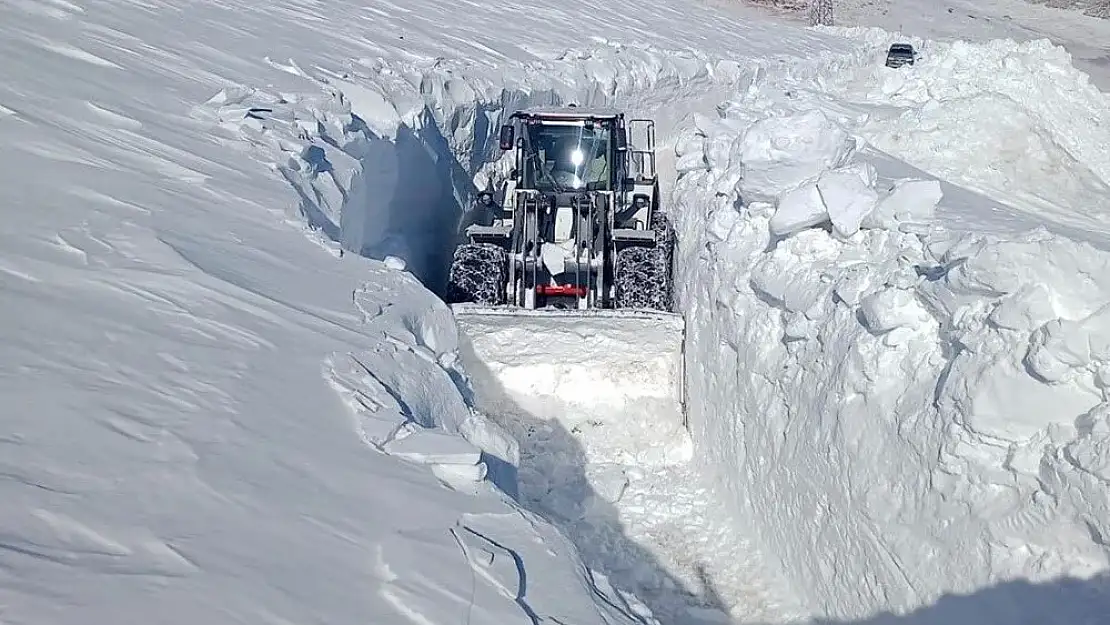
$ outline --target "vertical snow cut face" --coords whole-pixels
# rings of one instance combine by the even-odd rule
[[[1066,574],[1086,578],[1110,568],[1106,539],[1110,512],[1106,386],[1110,256],[1092,246],[1045,232],[958,234],[943,218],[954,206],[945,194],[960,189],[893,161],[861,140],[869,121],[865,109],[829,93],[806,93],[807,85],[826,86],[844,78],[834,66],[813,79],[780,74],[723,107],[720,119],[703,118],[678,146],[677,214],[682,305],[688,317],[689,420],[696,444],[744,521],[757,530],[761,547],[778,556],[796,588],[810,589],[815,613],[856,619],[880,610],[908,611],[948,593],[965,593],[1009,578],[1045,580]],[[1075,177],[1100,169],[1100,152],[1080,136],[1069,136]],[[1011,605],[985,604],[977,623],[1006,623]],[[1062,127],[1069,111],[1046,107],[1034,112],[1046,127]],[[999,205],[983,198],[964,210],[996,211]],[[1089,208],[1060,202],[1060,213]],[[942,140],[947,122],[929,127]],[[911,119],[904,133],[919,132]]]

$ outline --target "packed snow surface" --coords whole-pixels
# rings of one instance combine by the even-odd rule
[[[604,315],[541,313],[494,314],[481,308],[470,314],[461,309],[455,318],[476,361],[466,364],[472,374],[475,366],[485,366],[515,404],[536,418],[561,420],[567,427],[582,427],[592,421],[618,424],[617,431],[593,440],[625,455],[632,464],[636,459],[651,464],[643,454],[651,452],[666,455],[681,454],[688,442],[683,420],[683,323],[678,315]],[[645,432],[651,432],[655,445],[645,445]]]
[[[559,623],[576,624],[775,622],[821,614],[851,618],[924,606],[946,592],[978,590],[1003,579],[1092,574],[1107,569],[1110,431],[1105,230],[1094,211],[1108,184],[1106,102],[1061,51],[1039,42],[929,45],[925,62],[899,73],[880,67],[887,33],[849,30],[807,31],[717,3],[686,0],[648,8],[628,0],[536,6],[477,2],[263,3],[13,0],[0,8],[1,187],[6,194],[0,261],[3,294],[0,389],[8,418],[0,439],[0,619],[5,622],[334,623]],[[634,379],[632,392],[665,398],[639,423],[633,396],[611,395],[612,412],[583,401],[557,416],[522,401],[538,382],[503,383],[519,362],[470,359],[450,310],[435,297],[460,211],[474,189],[508,169],[492,141],[504,113],[525,105],[569,103],[614,105],[658,121],[664,187],[680,229],[680,282],[687,335],[686,363],[676,366],[668,333],[657,334],[660,370],[685,370],[690,439],[681,434],[674,388]],[[578,363],[604,377],[616,371],[615,351]],[[1003,624],[1004,606],[983,602],[975,622]],[[1108,610],[1094,601],[1074,606],[1068,620]],[[569,384],[555,385],[551,397],[574,397]]]

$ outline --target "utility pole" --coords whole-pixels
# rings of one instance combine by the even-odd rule
[[[809,21],[811,26],[833,26],[833,0],[809,0]]]

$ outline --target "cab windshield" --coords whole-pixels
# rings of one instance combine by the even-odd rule
[[[524,129],[526,144],[525,183],[527,187],[549,192],[560,192],[572,190],[604,190],[610,187],[610,126],[608,122],[595,122],[592,128],[579,125],[525,124]]]

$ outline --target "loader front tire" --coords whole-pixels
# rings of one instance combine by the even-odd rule
[[[482,305],[502,305],[505,301],[505,284],[507,277],[507,255],[505,249],[496,245],[484,243],[460,245],[456,248],[449,273],[446,297],[447,303],[474,303]]]
[[[614,281],[615,289],[616,307],[626,309],[647,309],[672,312],[671,279],[669,256],[663,247],[629,247],[619,251],[616,257]]]
[[[673,312],[673,258],[675,243],[674,229],[667,214],[656,209],[652,214],[651,226],[656,235],[655,245],[651,247],[630,247],[619,251],[616,256],[614,280],[616,308],[637,308]]]

